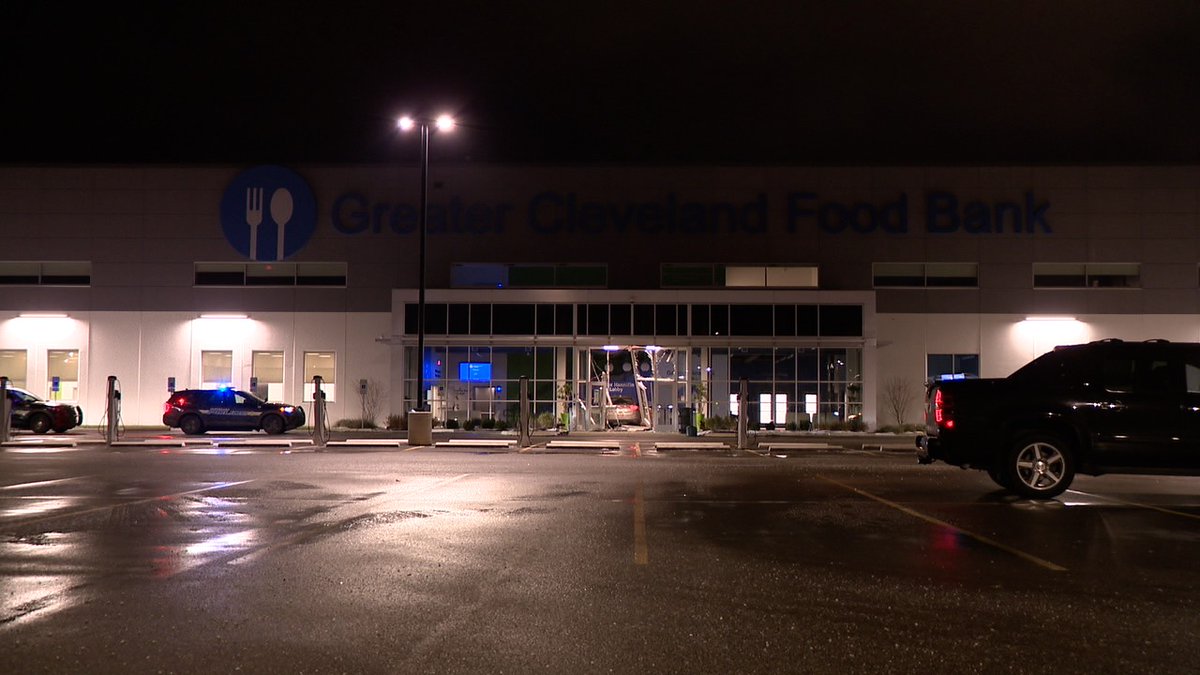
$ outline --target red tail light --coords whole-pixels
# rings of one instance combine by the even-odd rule
[[[934,395],[934,420],[937,426],[948,429],[954,428],[954,421],[949,407],[941,389],[937,389]]]
[[[166,402],[164,405],[164,414],[170,412],[172,406],[171,406],[170,402]]]

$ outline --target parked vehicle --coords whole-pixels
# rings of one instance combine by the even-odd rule
[[[1105,340],[1086,344],[1060,347],[1035,359],[1006,378],[931,382],[926,397],[925,435],[917,438],[919,462],[940,460],[953,465],[985,470],[998,485],[1029,498],[1053,498],[1068,488],[1076,474],[1135,473],[1200,474],[1200,344],[1163,341],[1132,342]]]
[[[81,407],[70,403],[45,400],[23,389],[9,386],[6,390],[8,399],[12,405],[10,419],[12,429],[26,429],[39,434],[45,434],[52,430],[59,434],[82,424],[83,417]]]
[[[163,423],[168,427],[177,428],[189,435],[198,435],[210,430],[239,431],[253,431],[262,430],[269,434],[281,434],[305,424],[305,414],[301,407],[278,403],[269,403],[248,392],[227,388],[210,390],[184,390],[175,392],[164,405]]]

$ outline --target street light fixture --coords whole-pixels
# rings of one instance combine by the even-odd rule
[[[428,184],[430,124],[440,131],[450,131],[456,125],[452,116],[445,114],[433,119],[402,116],[397,121],[397,126],[402,131],[409,131],[416,128],[420,131],[420,176],[419,269],[418,320],[417,386],[415,411],[426,411],[424,372],[425,315],[426,275],[426,241],[428,214]]]

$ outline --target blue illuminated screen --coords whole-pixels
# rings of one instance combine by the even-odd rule
[[[490,382],[492,373],[491,370],[492,363],[472,362],[461,362],[459,365],[459,380],[465,382]]]

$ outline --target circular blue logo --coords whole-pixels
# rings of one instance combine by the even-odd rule
[[[294,255],[308,243],[316,230],[316,202],[310,187],[304,179],[292,170],[276,165],[262,165],[243,171],[231,181],[222,198],[220,208],[221,225],[226,239],[237,251],[251,260],[278,261]]]

